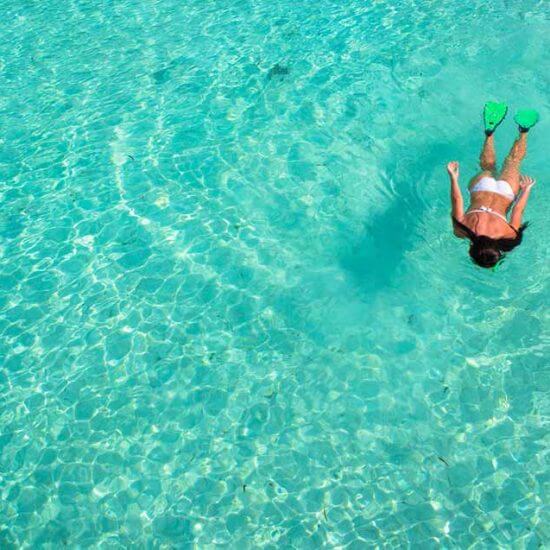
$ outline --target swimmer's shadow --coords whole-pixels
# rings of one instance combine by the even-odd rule
[[[407,215],[405,220],[403,212],[407,202],[403,199],[395,202],[381,214],[375,216],[365,223],[364,228],[360,236],[352,246],[340,257],[340,264],[356,283],[358,287],[368,292],[373,292],[392,285],[395,276],[404,260],[405,255],[413,247],[413,237],[410,225],[412,221],[411,216]]]
[[[456,147],[446,143],[430,143],[419,156],[417,148],[413,159],[410,149],[405,147],[397,148],[391,158],[400,159],[394,163],[393,170],[388,170],[387,184],[395,193],[393,202],[385,211],[370,218],[364,225],[364,229],[357,239],[340,258],[340,264],[360,288],[370,293],[393,286],[396,278],[405,267],[407,253],[413,249],[421,236],[418,231],[418,227],[427,209],[425,194],[429,176],[426,172],[426,167],[440,167],[441,180],[446,181],[444,169],[447,160],[456,154]],[[460,148],[465,149],[466,143]]]

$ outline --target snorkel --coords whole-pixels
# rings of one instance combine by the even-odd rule
[[[491,269],[493,273],[498,273],[504,261],[504,258],[503,258],[496,264]]]

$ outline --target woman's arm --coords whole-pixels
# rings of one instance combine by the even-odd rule
[[[527,203],[532,187],[536,182],[532,177],[522,175],[520,178],[520,184],[521,192],[520,196],[512,210],[510,221],[510,225],[516,229],[519,229],[521,225],[523,213]]]
[[[463,197],[459,185],[459,163],[456,161],[448,162],[447,169],[450,178],[451,204],[451,215],[458,220],[461,221],[464,215]]]

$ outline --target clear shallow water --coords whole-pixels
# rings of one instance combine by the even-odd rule
[[[540,547],[549,544],[547,511],[548,328],[547,181],[549,31],[544,2],[347,2],[164,2],[3,2],[0,29],[0,359],[0,538],[2,547],[100,546],[105,547],[320,547]],[[463,181],[474,171],[481,138],[479,109],[491,98],[540,109],[543,120],[533,133],[525,171],[539,178],[527,216],[533,225],[497,274],[476,269],[467,259],[466,245],[450,235],[447,181],[443,165],[454,157],[462,162]],[[496,135],[501,158],[515,135],[510,119]]]

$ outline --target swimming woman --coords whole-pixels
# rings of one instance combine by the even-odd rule
[[[501,103],[489,102],[484,108],[485,138],[480,157],[481,171],[469,182],[470,206],[465,213],[459,182],[459,164],[455,161],[448,163],[447,170],[450,177],[453,230],[456,237],[470,239],[469,255],[477,265],[487,268],[496,266],[499,261],[503,259],[504,253],[510,251],[522,242],[523,233],[528,224],[521,221],[535,179],[520,174],[520,164],[526,154],[528,132],[538,121],[538,113],[533,110],[520,110],[514,118],[519,127],[519,134],[506,158],[501,171],[497,173],[496,159],[493,133],[506,116],[507,106]],[[505,216],[513,204],[509,221]]]

